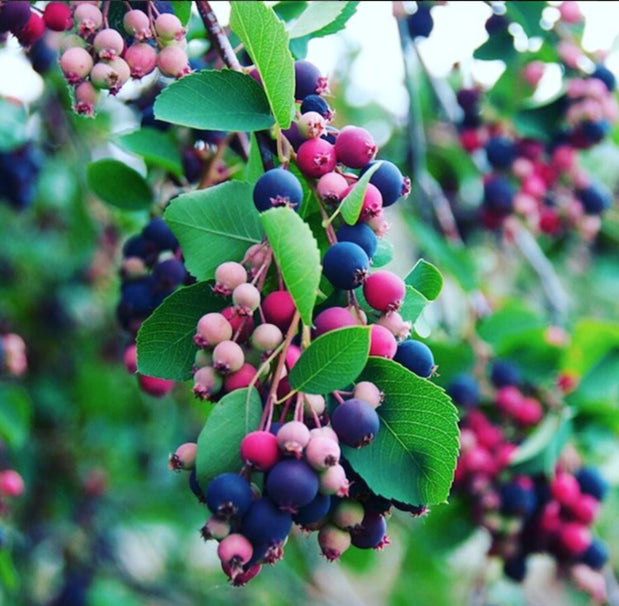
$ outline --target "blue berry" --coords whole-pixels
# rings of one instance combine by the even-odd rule
[[[503,572],[507,577],[516,582],[522,582],[526,576],[527,569],[526,562],[526,557],[522,555],[519,555],[505,560],[503,566]]]
[[[527,516],[533,513],[537,504],[537,500],[535,492],[533,488],[529,489],[514,481],[502,485],[499,490],[500,496],[500,510],[502,514],[507,515]]]
[[[582,204],[584,209],[587,214],[600,214],[611,205],[611,196],[599,187],[593,185],[576,192]]]
[[[317,474],[305,461],[291,459],[280,461],[270,470],[266,482],[266,494],[284,511],[295,513],[302,507],[309,504],[315,497],[318,492],[319,482]]]
[[[361,285],[366,276],[369,266],[369,258],[365,251],[358,245],[352,242],[337,242],[328,249],[323,259],[323,271],[325,275],[334,287],[344,290],[351,290]]]
[[[157,248],[153,242],[140,235],[135,235],[128,239],[123,246],[122,253],[124,258],[137,257],[143,260],[147,265],[151,265],[157,259]]]
[[[362,248],[371,260],[374,255],[378,245],[378,241],[375,233],[364,221],[353,225],[344,224],[337,230],[336,235],[338,241],[353,242]]]
[[[520,373],[518,367],[513,362],[505,360],[498,360],[494,362],[491,371],[491,380],[494,386],[498,388],[509,386],[518,386],[520,383]]]
[[[324,495],[319,492],[310,503],[300,508],[297,513],[293,516],[293,520],[297,525],[306,526],[317,522],[327,515],[331,507],[331,503],[332,499],[330,495]]]
[[[252,503],[249,509],[243,518],[241,524],[241,533],[255,545],[274,545],[284,540],[289,534],[292,524],[292,518],[291,514],[280,510],[269,498],[260,498]]]
[[[411,339],[408,339],[399,344],[395,355],[393,359],[420,377],[429,378],[431,375],[435,366],[433,355],[429,347],[422,342]]]
[[[470,375],[466,374],[462,374],[455,377],[450,383],[447,389],[448,394],[458,406],[472,407],[479,404],[480,394],[479,383]]]
[[[410,187],[410,183],[402,174],[397,166],[391,162],[383,160],[379,168],[375,171],[370,179],[370,183],[377,187],[382,196],[383,207],[387,207],[395,203],[401,197],[407,194]],[[360,174],[362,175],[378,161],[372,161],[362,169]]]
[[[513,142],[513,141],[506,137],[495,136],[490,138],[486,144],[485,149],[489,163],[495,168],[502,169],[509,168],[513,162],[516,156],[516,147]]]
[[[488,18],[485,24],[485,28],[488,34],[491,36],[494,34],[502,33],[506,33],[509,25],[509,20],[503,15],[494,14]]]
[[[329,120],[333,117],[333,112],[326,100],[318,94],[310,94],[304,98],[300,108],[300,113],[303,114],[310,112],[310,111],[317,112],[327,120]]]
[[[602,120],[596,121],[586,120],[580,124],[580,131],[589,144],[594,144],[601,142],[611,131],[611,126],[607,120]]]
[[[138,316],[147,315],[154,309],[153,302],[153,294],[155,290],[155,281],[150,275],[133,281],[123,283],[121,286],[121,298],[120,305],[132,314]]]
[[[368,403],[360,399],[350,399],[341,403],[336,407],[331,416],[331,423],[340,441],[349,446],[357,448],[370,444],[373,440],[378,432],[380,427],[380,421],[376,410]]]
[[[178,241],[165,221],[161,218],[157,217],[152,219],[144,228],[142,232],[143,237],[155,244],[159,251],[165,250],[176,251],[179,245]]]
[[[458,90],[456,97],[458,105],[467,113],[476,112],[478,108],[478,105],[480,94],[479,90],[474,88],[470,89],[468,88]]]
[[[351,535],[352,543],[355,547],[362,549],[370,549],[380,547],[386,543],[386,519],[381,515],[367,511],[361,525],[361,529],[356,531]]]
[[[487,181],[484,186],[484,205],[490,210],[500,215],[507,215],[513,210],[513,201],[515,194],[515,190],[509,181],[505,177],[495,176]]]
[[[601,80],[605,84],[607,89],[611,92],[615,91],[616,85],[616,79],[613,73],[602,65],[597,65],[594,71],[591,75],[591,77]]]
[[[409,33],[411,38],[424,37],[428,37],[433,29],[434,23],[433,18],[431,14],[430,7],[428,2],[417,2],[417,11],[406,19]]]
[[[284,206],[288,206],[297,211],[303,198],[303,190],[301,184],[295,175],[288,171],[281,168],[275,168],[266,172],[259,178],[254,187],[253,194],[254,203],[257,209],[262,212],[274,207]]]
[[[319,94],[325,91],[326,85],[326,80],[322,77],[319,69],[312,62],[305,60],[297,60],[294,65],[295,73],[295,99],[303,101],[308,95]]]
[[[600,501],[604,499],[608,491],[609,486],[605,479],[601,475],[597,469],[592,467],[583,467],[577,472],[576,477],[582,493],[590,495]]]
[[[207,488],[206,495],[206,502],[208,507],[212,513],[223,517],[242,516],[248,511],[252,502],[252,491],[248,481],[236,474],[227,472],[219,475],[212,479]]]
[[[588,548],[580,557],[583,563],[584,563],[594,570],[598,570],[602,569],[608,560],[609,556],[606,546],[599,539],[594,538]]]
[[[188,275],[183,262],[177,259],[168,259],[155,265],[153,269],[153,276],[160,290],[170,291],[183,284]]]

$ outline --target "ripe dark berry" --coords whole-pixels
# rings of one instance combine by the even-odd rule
[[[607,562],[609,557],[608,550],[604,544],[599,539],[594,538],[589,546],[586,550],[580,557],[581,561],[594,570],[601,570]]]
[[[500,510],[502,514],[509,515],[528,516],[534,511],[537,501],[535,493],[532,487],[528,487],[516,481],[512,481],[500,487]]]
[[[455,377],[450,383],[447,389],[447,393],[458,406],[468,407],[476,406],[479,404],[480,394],[479,383],[470,375],[466,374],[462,374]]]
[[[346,166],[352,168],[362,168],[375,158],[377,147],[371,134],[365,129],[351,125],[343,128],[338,135],[335,144],[335,151],[337,156],[337,160]]]
[[[353,242],[362,248],[370,259],[374,256],[378,244],[378,240],[373,230],[365,223],[361,222],[354,225],[350,225],[344,224],[337,230],[336,235],[338,241]]]
[[[262,212],[274,207],[285,206],[298,210],[303,197],[303,191],[300,183],[296,176],[289,171],[279,168],[274,168],[264,173],[257,181],[254,187],[253,194],[254,203],[257,209]]]
[[[503,571],[506,576],[512,580],[518,582],[522,582],[526,576],[527,568],[526,556],[522,555],[519,555],[505,560],[503,566]]]
[[[383,201],[383,207],[387,207],[395,203],[400,197],[408,195],[410,191],[410,181],[408,177],[404,177],[396,165],[391,162],[382,160],[379,168],[375,171],[370,179],[370,183],[377,187],[381,193]],[[367,170],[373,166],[376,162],[371,162],[362,168],[360,175],[363,175]]]
[[[158,217],[153,219],[143,228],[142,233],[143,237],[152,242],[157,247],[159,251],[169,250],[175,252],[179,246],[178,241],[165,221],[161,218]]]
[[[261,545],[274,545],[284,540],[289,534],[292,524],[292,518],[291,514],[281,510],[268,498],[261,498],[252,502],[249,509],[242,520],[241,527],[241,533],[249,539],[254,546]]]
[[[369,305],[378,311],[386,313],[396,311],[400,308],[404,300],[406,292],[406,286],[403,280],[394,273],[387,270],[379,270],[367,277],[363,285],[363,293]]]
[[[355,547],[363,549],[379,549],[385,546],[389,541],[386,535],[386,521],[384,517],[378,514],[371,512],[366,512],[361,525],[360,529],[355,531],[352,535],[352,543]]]
[[[576,477],[582,493],[595,497],[598,501],[602,501],[608,492],[609,486],[607,482],[601,475],[598,470],[592,467],[583,467],[577,472]]]
[[[240,451],[242,460],[256,470],[264,472],[272,468],[280,459],[280,452],[277,441],[276,435],[268,431],[262,431],[258,430],[250,433],[245,436],[241,442]]]
[[[416,12],[407,18],[407,26],[411,38],[422,37],[428,37],[433,29],[434,23],[430,9],[431,7],[429,2],[417,2],[417,8]]]
[[[30,17],[30,3],[26,1],[12,1],[10,2],[4,2],[0,10],[0,32],[15,31],[26,24]]]
[[[498,388],[509,386],[517,386],[520,382],[520,373],[516,365],[509,361],[505,360],[498,360],[493,363],[491,374],[491,380],[494,386]]]
[[[298,167],[305,176],[315,178],[319,178],[335,169],[337,159],[334,145],[320,138],[316,138],[305,141],[299,148],[297,152],[297,159]]]
[[[515,192],[514,188],[506,178],[499,176],[494,176],[487,181],[484,185],[484,204],[486,208],[499,216],[504,216],[508,214],[512,211]]]
[[[236,474],[232,473],[223,473],[212,479],[207,488],[206,493],[206,503],[211,512],[219,516],[227,518],[234,516],[242,517],[249,509],[252,502],[252,491],[248,481]]]
[[[493,34],[506,33],[509,25],[509,21],[504,15],[494,14],[488,18],[485,24],[485,28],[488,34],[492,36]]]
[[[363,249],[359,246],[351,242],[337,242],[328,249],[323,259],[323,271],[325,275],[334,287],[344,290],[351,290],[359,286],[365,278],[369,267],[369,258]]]
[[[317,112],[328,121],[332,119],[333,115],[333,112],[325,99],[319,95],[315,94],[312,94],[305,97],[300,107],[301,115],[310,112]]]
[[[349,446],[357,448],[368,445],[373,441],[379,430],[380,426],[380,420],[376,411],[371,405],[363,400],[357,399],[349,399],[338,405],[331,416],[331,423],[340,441]]]
[[[581,189],[576,193],[581,202],[586,214],[601,214],[604,210],[610,206],[612,199],[609,193],[596,186],[591,186]]]
[[[36,12],[32,11],[28,20],[27,23],[15,31],[15,35],[20,43],[23,47],[29,47],[42,38],[45,32],[45,24],[42,17]]]
[[[303,101],[309,95],[320,94],[326,91],[327,85],[327,80],[321,74],[319,69],[312,62],[305,60],[297,60],[294,65],[295,73],[295,99]]]
[[[261,307],[267,322],[275,325],[283,332],[287,331],[293,319],[296,309],[293,299],[288,291],[274,291],[265,297],[262,303]]]
[[[318,314],[314,320],[314,336],[317,337],[328,332],[341,328],[356,326],[357,322],[356,320],[348,309],[341,307],[330,307]]]
[[[590,77],[595,78],[602,81],[605,85],[609,92],[613,92],[616,87],[616,79],[613,73],[605,67],[601,65],[597,65],[594,71]]]
[[[412,372],[421,377],[430,378],[435,366],[432,352],[428,346],[421,342],[411,339],[407,339],[398,345],[397,351],[393,359],[407,368]]]
[[[302,526],[308,526],[317,522],[326,516],[330,509],[331,505],[331,496],[318,493],[310,503],[300,508],[297,513],[293,516],[293,522]]]
[[[187,276],[187,272],[182,261],[175,259],[168,259],[155,265],[153,269],[153,276],[157,284],[157,287],[162,290],[171,290],[183,284]]]
[[[266,493],[282,510],[294,513],[312,501],[318,492],[319,482],[317,474],[305,461],[293,459],[281,461],[274,466],[269,473],[266,482]]]
[[[512,140],[506,137],[496,136],[489,139],[485,147],[487,158],[489,162],[494,168],[503,169],[509,168],[512,164],[516,157],[516,148]]]

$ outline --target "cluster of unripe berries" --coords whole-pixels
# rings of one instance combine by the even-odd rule
[[[479,383],[470,375],[458,375],[449,385],[448,392],[461,409],[461,453],[455,474],[454,491],[470,502],[473,520],[491,533],[492,543],[489,553],[503,560],[505,574],[513,580],[522,581],[526,575],[528,554],[547,553],[554,557],[559,566],[569,571],[581,587],[597,597],[604,586],[600,572],[609,557],[604,543],[592,536],[590,528],[599,510],[599,505],[607,490],[607,485],[595,468],[582,467],[579,458],[567,448],[551,475],[525,473],[510,469],[513,456],[521,442],[542,419],[543,411],[539,399],[525,394],[531,387],[522,383],[517,367],[509,361],[495,361],[490,377],[492,395],[487,403],[486,395],[482,396]]]
[[[26,346],[22,337],[14,333],[0,334],[0,376],[8,375],[18,377],[25,373],[27,366]]]
[[[60,67],[68,83],[74,87],[74,110],[79,114],[93,115],[100,90],[106,90],[115,96],[129,79],[140,79],[158,69],[163,76],[179,78],[190,72],[189,62],[186,51],[185,29],[179,19],[171,12],[159,12],[153,2],[148,2],[148,13],[138,9],[129,9],[123,15],[122,32],[109,25],[107,15],[111,2],[51,2],[46,5],[41,21],[49,30],[66,33],[61,45]],[[4,4],[29,4],[18,2],[5,2]]]
[[[127,346],[124,357],[124,362],[127,369],[132,374],[137,372],[137,358],[134,340],[142,323],[164,299],[180,286],[190,283],[191,278],[185,268],[178,242],[164,220],[158,217],[150,220],[140,234],[133,236],[126,241],[122,249],[123,258],[120,271],[121,279],[121,294],[116,310],[116,315],[120,324],[131,336],[132,342]],[[143,391],[155,396],[163,396],[170,392],[174,385],[174,381],[138,374],[138,381]]]
[[[0,199],[6,200],[11,207],[17,210],[23,210],[31,205],[35,197],[37,180],[42,164],[43,154],[31,141],[11,151],[0,152]]]

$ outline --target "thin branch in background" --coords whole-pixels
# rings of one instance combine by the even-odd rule
[[[211,43],[216,49],[226,66],[235,71],[243,71],[240,63],[228,38],[220,24],[209,2],[205,0],[196,0],[195,4],[208,36]]]

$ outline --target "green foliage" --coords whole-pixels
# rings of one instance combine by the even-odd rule
[[[547,7],[547,2],[538,0],[524,2],[506,2],[507,16],[513,21],[521,25],[528,37],[541,36],[545,34],[545,30],[541,26],[542,11]]]
[[[333,33],[342,29],[349,17],[349,13],[354,15],[354,10],[359,2],[328,2],[326,3],[311,3],[308,6],[288,30],[291,39],[302,37],[311,34],[313,37],[318,36],[324,36]],[[350,4],[354,5],[351,12]]]
[[[384,401],[377,410],[381,423],[380,431],[369,446],[359,449],[344,448],[345,455],[356,472],[360,474],[374,492],[382,496],[414,505],[427,505],[445,502],[452,482],[458,450],[458,433],[456,409],[442,389],[412,373],[399,364],[390,360],[371,357],[359,380],[374,382],[384,393]]]
[[[423,295],[427,300],[432,301],[438,297],[442,289],[443,283],[443,278],[439,270],[432,264],[421,258],[411,270],[404,279],[405,283],[411,286],[417,291]]]
[[[198,438],[198,445],[196,463],[196,476],[199,484],[204,491],[211,479],[224,472],[239,472],[243,464],[240,455],[240,442],[246,434],[257,429],[259,424],[262,411],[262,402],[259,394],[254,388],[238,389],[223,397],[214,407]]]
[[[428,303],[428,300],[421,293],[411,286],[407,284],[405,298],[399,311],[400,315],[402,316],[403,320],[414,323]]]
[[[342,216],[348,224],[353,225],[357,222],[362,209],[365,193],[370,180],[372,176],[380,166],[381,162],[378,161],[360,177],[346,197],[342,201],[339,208]]]
[[[32,403],[26,390],[19,385],[15,385],[0,383],[0,401],[3,405],[0,409],[0,439],[6,443],[10,448],[19,448],[25,445],[30,429],[32,410]]]
[[[263,87],[273,114],[279,126],[284,129],[289,128],[294,109],[294,62],[288,47],[289,39],[283,23],[277,17],[273,10],[261,2],[251,2],[233,1],[230,22],[231,28],[243,43],[260,74]]]
[[[212,293],[212,284],[205,282],[201,282],[179,290],[167,297],[164,301],[148,318],[142,325],[138,334],[137,344],[138,350],[138,369],[141,374],[182,381],[191,378],[196,349],[193,340],[199,318],[206,313],[222,310],[226,301]]]
[[[183,174],[183,170],[181,156],[176,143],[170,135],[153,128],[146,127],[136,131],[120,136],[118,141],[121,146],[128,151],[142,157],[147,165],[161,168],[179,177]]]
[[[10,151],[23,144],[27,141],[26,123],[27,117],[27,112],[23,106],[8,100],[0,98],[0,152],[5,152]]]
[[[343,328],[328,332],[311,343],[303,352],[301,356],[290,372],[289,380],[292,388],[305,393],[316,394],[325,394],[338,389],[343,389],[356,379],[363,369],[367,361],[370,347],[370,328],[363,326]]]
[[[154,107],[155,117],[160,120],[183,126],[200,129],[239,131],[254,131],[266,129],[273,125],[273,118],[270,113],[268,101],[264,91],[256,81],[248,75],[230,70],[205,70],[186,76],[170,85],[157,97]]]
[[[257,139],[254,133],[251,133],[250,138],[250,147],[248,160],[243,172],[243,180],[253,185],[264,172],[264,168]]]
[[[88,185],[91,191],[105,202],[113,206],[126,210],[143,210],[149,208],[153,201],[153,194],[146,180],[136,171],[118,160],[110,159],[102,159],[88,165],[87,173]]]
[[[216,267],[226,261],[240,261],[250,246],[261,241],[263,234],[259,214],[254,205],[252,195],[253,188],[248,182],[230,181],[207,189],[194,191],[175,198],[164,214],[164,218],[179,241],[184,254],[186,269],[199,280],[213,279]]]
[[[380,238],[378,241],[378,245],[375,253],[372,259],[372,268],[378,268],[383,267],[392,261],[394,257],[394,246],[390,241],[384,238]]]
[[[185,0],[177,1],[176,0],[170,3],[175,15],[179,18],[183,25],[187,25],[191,16],[191,13],[193,2]]]

